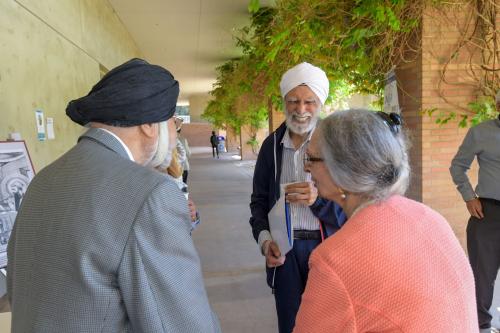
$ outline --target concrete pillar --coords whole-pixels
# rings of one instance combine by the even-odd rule
[[[204,111],[208,103],[212,98],[208,93],[204,94],[197,94],[189,96],[189,109],[191,122],[196,123],[207,123],[209,122],[201,118],[201,115]]]

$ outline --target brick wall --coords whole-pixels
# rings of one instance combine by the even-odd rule
[[[259,143],[259,147],[254,151],[251,146],[247,143],[251,136],[251,129],[249,125],[244,125],[241,129],[240,137],[241,143],[241,154],[242,160],[249,160],[256,159],[258,155],[258,152],[262,143],[269,133],[268,129],[259,129],[257,132],[256,138]]]
[[[460,107],[466,107],[469,102],[476,99],[477,92],[473,88],[462,85],[439,83],[445,61],[449,57],[463,33],[456,27],[462,27],[468,11],[450,12],[448,17],[434,10],[425,9],[422,24],[421,54],[414,63],[401,65],[396,72],[400,86],[399,98],[404,118],[409,128],[413,146],[411,152],[411,163],[414,174],[408,196],[421,201],[438,211],[447,219],[461,243],[465,248],[465,228],[469,216],[464,203],[453,183],[449,171],[450,164],[467,131],[458,127],[458,121],[451,121],[445,125],[439,125],[435,123],[439,110],[460,112]],[[467,56],[459,56],[448,67],[447,76],[451,82],[467,82]],[[477,166],[474,164],[469,174],[472,184],[475,185],[477,181]],[[423,115],[419,111],[438,108],[434,116]]]
[[[285,115],[283,111],[279,111],[275,109],[271,109],[273,110],[269,113],[269,133],[270,133],[276,130],[285,120]]]
[[[209,147],[211,146],[210,142],[210,138],[212,129],[212,125],[208,123],[191,123],[187,124],[183,124],[181,132],[183,136],[187,139],[190,147],[203,146]]]
[[[226,146],[228,151],[236,151],[240,146],[240,136],[236,134],[236,133],[232,128],[228,128],[226,132]]]

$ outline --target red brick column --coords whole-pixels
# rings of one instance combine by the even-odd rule
[[[280,111],[273,108],[270,108],[269,117],[269,133],[271,133],[277,129],[285,120],[285,115],[283,111]]]
[[[226,142],[227,150],[230,151],[234,151],[238,149],[241,145],[240,140],[240,136],[236,134],[235,130],[233,128],[229,127],[228,127],[226,131]]]
[[[188,141],[189,147],[201,146],[211,147],[210,141],[210,138],[212,129],[212,125],[208,123],[187,123],[182,125],[181,133]]]
[[[252,133],[252,128],[248,125],[244,125],[241,129],[240,137],[241,143],[241,156],[242,160],[249,160],[256,159],[258,155],[259,150],[262,143],[269,133],[267,129],[259,129],[256,134],[256,138],[259,144],[259,147],[254,151],[251,146],[246,143],[250,140]]]
[[[401,65],[396,71],[400,88],[399,98],[403,116],[410,131],[412,146],[410,157],[413,171],[412,184],[408,192],[409,197],[421,201],[439,212],[447,219],[461,243],[465,248],[465,227],[469,217],[463,201],[452,181],[449,171],[450,164],[467,130],[458,127],[458,121],[452,121],[444,125],[435,124],[440,111],[451,111],[460,112],[460,107],[467,107],[468,103],[476,99],[478,91],[461,85],[439,84],[445,61],[449,58],[463,34],[456,27],[462,26],[468,11],[457,13],[458,20],[451,20],[436,10],[426,9],[423,16],[421,35],[421,54],[413,63]],[[467,78],[467,57],[462,55],[448,65],[447,76],[453,82],[465,82]],[[468,174],[474,187],[477,180],[477,169],[474,165]],[[437,108],[432,117],[422,114],[422,110],[428,110]]]

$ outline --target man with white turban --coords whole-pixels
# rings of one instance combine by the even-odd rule
[[[266,259],[267,283],[274,291],[280,333],[287,333],[293,330],[296,316],[307,279],[309,254],[326,237],[338,230],[346,218],[340,207],[334,203],[318,197],[316,188],[311,180],[310,174],[304,171],[304,163],[322,163],[319,159],[305,155],[306,149],[319,118],[319,114],[329,94],[329,82],[324,71],[319,68],[304,62],[290,69],[283,75],[280,85],[281,94],[283,98],[286,121],[274,132],[269,135],[263,143],[256,164],[253,181],[253,190],[250,206],[252,215],[250,219],[253,235]],[[286,200],[289,204],[294,237],[293,247],[286,255],[282,253],[270,232],[268,215],[280,196],[280,184],[290,184],[285,187]]]

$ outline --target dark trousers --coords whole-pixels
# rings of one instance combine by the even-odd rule
[[[495,281],[500,267],[500,201],[488,199],[480,199],[482,204],[484,219],[478,219],[472,216],[469,220],[467,228],[467,245],[470,263],[474,274],[476,289],[476,296],[479,326],[481,328],[490,328],[492,317],[489,312],[492,302]]]
[[[285,264],[276,268],[266,268],[268,285],[272,288],[273,284],[273,274],[275,274],[274,279],[274,291],[278,322],[279,333],[291,333],[295,325],[295,320],[300,304],[302,295],[306,285],[309,268],[308,263],[311,252],[320,242],[320,240],[294,240],[294,244],[293,249],[286,255]]]
[[[217,154],[217,157],[219,157],[219,152],[217,144],[216,146],[212,146],[212,150],[213,156],[214,158]]]
[[[188,172],[188,170],[184,170],[182,175],[182,179],[185,184],[187,184]]]

